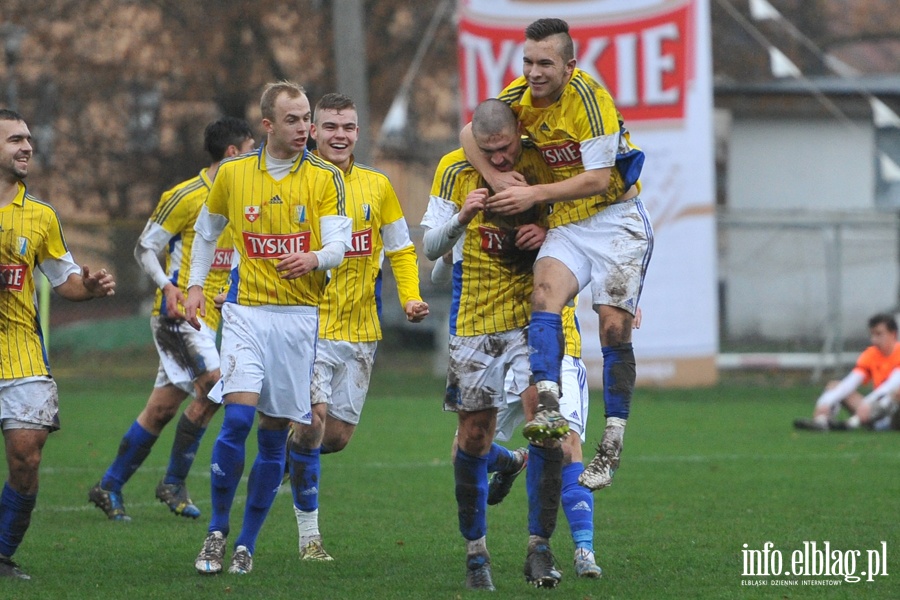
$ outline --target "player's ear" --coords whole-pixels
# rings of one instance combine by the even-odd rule
[[[312,139],[317,140],[317,128],[314,122],[310,126],[310,137],[312,137]]]

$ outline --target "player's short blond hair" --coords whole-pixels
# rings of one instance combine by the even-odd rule
[[[262,118],[272,121],[275,117],[275,102],[279,95],[286,93],[290,99],[294,99],[306,94],[305,88],[301,84],[285,80],[267,84],[263,92],[260,102],[260,107]]]

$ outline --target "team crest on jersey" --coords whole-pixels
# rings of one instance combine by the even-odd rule
[[[549,126],[548,126],[545,121],[544,123],[542,123],[539,129],[540,129],[540,131],[549,133],[551,130]]]
[[[24,237],[17,237],[18,249],[18,255],[25,256],[27,251],[28,245],[28,238]]]
[[[283,204],[283,202],[279,195],[275,195],[274,197],[270,199],[269,204],[272,205],[279,204]]]
[[[244,207],[244,215],[245,219],[252,223],[258,219],[260,215],[260,207],[255,205],[249,205]]]
[[[367,203],[362,205],[362,209],[363,217],[366,222],[371,221],[371,212],[372,212],[370,204]]]
[[[306,222],[307,218],[307,207],[304,205],[299,205],[295,207],[294,214],[294,222],[297,224],[301,224]]]
[[[0,290],[19,291],[23,290],[27,272],[26,265],[0,265]]]

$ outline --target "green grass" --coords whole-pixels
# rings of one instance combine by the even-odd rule
[[[502,505],[490,508],[488,540],[498,598],[652,599],[687,598],[900,598],[900,534],[896,512],[900,489],[900,436],[895,433],[797,433],[790,427],[792,418],[809,414],[817,387],[776,377],[725,381],[711,390],[638,390],[627,432],[623,463],[612,488],[596,493],[596,546],[605,577],[598,581],[576,580],[571,567],[572,545],[563,515],[553,545],[565,576],[558,591],[534,590],[526,585],[521,574],[527,532],[523,480]],[[258,542],[252,575],[201,577],[193,571],[193,561],[205,534],[209,508],[208,469],[210,448],[221,418],[216,418],[189,480],[193,498],[205,513],[197,522],[176,518],[154,499],[154,489],[165,468],[174,427],[167,428],[149,459],[124,490],[131,523],[111,523],[87,501],[87,492],[113,458],[119,439],[144,404],[156,368],[142,355],[120,355],[110,362],[94,359],[87,365],[61,365],[56,372],[60,388],[63,430],[52,435],[44,453],[41,492],[30,530],[16,558],[34,578],[31,582],[0,581],[0,599],[173,598],[451,599],[476,596],[464,590],[464,546],[458,532],[449,453],[455,418],[440,411],[442,382],[423,372],[420,357],[382,352],[358,434],[344,453],[324,457],[319,520],[328,550],[337,558],[333,564],[300,564],[297,555],[297,533],[288,490],[279,494]],[[882,540],[888,542],[888,576],[871,583],[844,583],[838,587],[742,587],[742,544],[758,550],[769,540],[788,558],[805,541],[830,542],[833,549],[878,549]],[[591,447],[601,433],[602,407],[595,398],[588,439]],[[231,522],[236,531],[243,510],[242,486]]]

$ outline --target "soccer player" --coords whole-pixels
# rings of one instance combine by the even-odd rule
[[[251,151],[255,142],[250,126],[242,119],[225,117],[208,124],[204,134],[204,147],[213,161],[196,176],[163,193],[135,247],[135,258],[142,269],[157,285],[156,299],[151,316],[151,328],[160,360],[156,381],[145,407],[121,440],[117,455],[100,481],[89,492],[89,499],[112,520],[128,521],[121,489],[145,460],[159,436],[188,395],[193,394],[193,399],[183,412],[178,423],[167,472],[156,488],[156,497],[175,514],[191,518],[200,517],[200,511],[190,499],[185,482],[206,427],[220,405],[208,399],[207,394],[220,376],[216,337],[219,321],[219,311],[209,311],[199,333],[185,321],[182,309],[190,265],[191,247],[195,236],[194,225],[215,177],[221,160]],[[216,255],[205,288],[207,303],[225,286],[230,272],[233,247],[229,231],[217,241]],[[165,260],[165,270],[160,263],[159,255]]]
[[[4,437],[8,476],[0,495],[0,577],[31,579],[12,559],[29,526],[37,498],[42,450],[50,432],[59,429],[57,386],[50,373],[38,316],[34,268],[39,267],[58,294],[71,301],[81,301],[114,295],[115,279],[103,268],[93,274],[87,266],[77,266],[67,247],[56,211],[52,207],[28,193],[24,183],[33,153],[32,136],[22,116],[14,111],[0,108],[0,328],[3,332],[0,348],[0,424]]]
[[[455,486],[460,530],[466,542],[467,588],[493,590],[490,555],[486,547],[488,480],[489,469],[509,470],[514,460],[520,470],[522,460],[493,442],[498,409],[506,404],[507,390],[519,395],[529,387],[526,332],[533,277],[532,266],[537,246],[533,237],[545,215],[541,209],[510,216],[496,215],[484,207],[490,193],[481,177],[458,150],[445,156],[440,162],[428,208],[422,222],[426,257],[435,260],[453,249],[453,295],[450,320],[450,357],[444,409],[458,413],[458,446],[454,463]],[[554,587],[562,577],[555,567],[548,541],[555,527],[559,503],[562,450],[556,439],[530,445],[527,484],[529,495],[529,539],[525,578],[537,586]],[[551,180],[549,170],[534,147],[524,148],[513,112],[499,100],[488,100],[477,106],[473,119],[473,129],[479,151],[501,171],[516,169],[531,182]],[[511,387],[505,384],[508,371],[517,375]]]
[[[635,366],[631,330],[653,244],[652,227],[639,195],[643,153],[633,145],[607,90],[577,67],[567,23],[559,19],[540,19],[526,27],[522,77],[515,79],[498,96],[512,107],[530,138],[537,144],[555,175],[553,184],[525,185],[521,175],[500,172],[476,153],[469,125],[460,135],[468,157],[497,193],[486,200],[485,207],[496,214],[509,215],[529,210],[535,206],[553,204],[548,235],[535,262],[531,320],[528,331],[532,371],[539,395],[538,414],[523,429],[528,439],[564,436],[567,427],[559,410],[560,370],[563,353],[562,309],[589,283],[593,309],[598,313],[603,357],[603,391],[607,424],[597,452],[578,480],[593,491],[610,485],[619,463],[625,427],[635,382]]]
[[[567,307],[562,311],[566,345],[561,374],[561,385],[563,392],[560,398],[561,412],[565,415],[569,425],[569,432],[561,439],[563,448],[561,505],[568,522],[575,549],[574,564],[576,576],[587,578],[600,578],[603,570],[597,565],[594,551],[593,498],[589,491],[577,482],[584,468],[582,446],[585,439],[589,404],[585,365],[581,359],[581,340],[574,307]],[[489,461],[489,470],[492,474],[488,486],[488,505],[498,505],[509,493],[514,482],[528,464],[526,449],[518,449],[509,454],[508,450],[495,443],[490,455],[512,458],[501,464],[497,460]],[[516,427],[533,417],[536,407],[536,398],[530,386],[522,395],[508,394],[506,404],[498,409],[495,439],[504,442],[511,440]],[[449,283],[452,275],[452,254],[448,253],[435,262],[431,279],[435,284]],[[513,371],[508,371],[506,379],[507,390],[515,385],[516,376]],[[640,308],[634,318],[634,328],[640,327]]]
[[[799,429],[822,431],[833,429],[857,428],[863,425],[871,426],[884,417],[889,423],[891,414],[895,409],[895,397],[900,389],[900,344],[898,340],[898,324],[891,314],[876,314],[868,320],[871,345],[860,354],[854,368],[842,380],[829,382],[825,390],[817,399],[812,418],[803,418],[794,420],[794,426]],[[846,423],[835,420],[842,406],[852,413]],[[857,391],[859,387],[870,382],[874,388],[865,398]]]
[[[243,524],[235,542],[228,573],[245,574],[252,570],[255,542],[281,483],[289,422],[311,424],[310,385],[318,326],[318,309],[326,284],[326,271],[338,266],[350,244],[350,221],[345,215],[344,181],[340,169],[305,150],[312,114],[304,88],[296,83],[284,81],[267,85],[259,103],[267,141],[257,152],[222,162],[204,207],[197,220],[185,314],[199,331],[206,309],[203,285],[214,257],[216,240],[228,226],[238,252],[222,314],[221,382],[225,416],[212,452],[211,479],[212,512],[208,532],[194,566],[199,573],[221,573],[232,504],[244,467],[246,441],[258,413],[258,453],[249,476]],[[292,481],[304,480],[303,474],[292,474]]]
[[[294,471],[310,481],[292,481],[292,487],[305,493],[294,494],[300,541],[300,558],[304,560],[333,560],[324,548],[318,526],[319,455],[344,450],[358,425],[367,393],[378,340],[382,335],[379,315],[381,300],[381,266],[384,256],[388,256],[397,284],[399,300],[409,322],[419,323],[428,315],[428,306],[421,298],[416,254],[399,201],[389,180],[384,174],[354,160],[353,152],[359,136],[358,114],[352,98],[331,92],[316,103],[311,134],[316,143],[315,154],[339,167],[344,174],[347,216],[352,219],[352,246],[342,263],[331,272],[331,279],[319,309],[320,323],[311,393],[313,409],[311,426],[294,425],[290,441],[289,463],[293,463]]]

